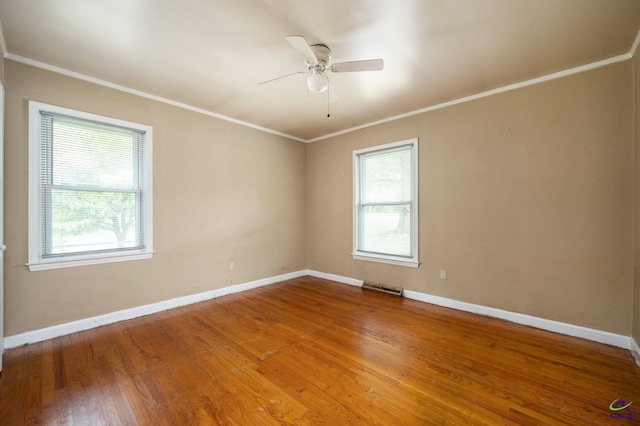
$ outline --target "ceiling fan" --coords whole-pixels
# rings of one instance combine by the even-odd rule
[[[289,74],[265,81],[259,84],[269,83],[276,80],[294,75],[307,75],[307,86],[308,90],[314,93],[321,93],[326,91],[329,86],[329,80],[325,72],[330,71],[334,73],[368,71],[382,71],[384,64],[383,59],[375,59],[354,61],[335,63],[331,63],[331,51],[329,47],[324,44],[317,44],[309,45],[303,36],[295,35],[285,37],[291,45],[305,60],[307,71],[302,71]]]

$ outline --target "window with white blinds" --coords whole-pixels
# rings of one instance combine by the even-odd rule
[[[151,165],[152,129],[147,126],[34,102],[30,102],[29,266],[31,270],[46,269],[116,261],[149,258],[152,253],[152,219]]]
[[[417,216],[418,201],[417,196],[417,138],[367,149],[354,151],[354,259],[369,260],[418,267]]]

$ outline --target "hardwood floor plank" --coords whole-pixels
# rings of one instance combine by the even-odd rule
[[[29,356],[27,368],[27,376],[26,407],[25,424],[40,424],[42,421],[41,411],[42,389],[42,351],[39,349],[28,352]]]
[[[394,298],[315,278],[305,277],[6,351],[0,382],[0,424],[139,424],[148,425],[205,424],[218,425],[277,424],[373,424],[550,425],[640,424],[640,406],[623,411],[624,419],[614,418],[608,404],[618,398],[640,401],[640,371],[626,350],[407,299]]]

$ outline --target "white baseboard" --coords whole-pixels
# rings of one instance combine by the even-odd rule
[[[477,314],[506,320],[515,323],[529,326],[557,333],[581,338],[610,345],[633,350],[632,345],[636,343],[628,336],[613,333],[557,321],[550,320],[533,316],[480,305],[469,303],[447,298],[414,291],[404,290],[403,295],[410,299]],[[308,275],[351,285],[362,286],[363,281],[347,277],[310,270],[306,270]],[[640,367],[640,350],[636,345],[637,362]]]
[[[630,337],[608,332],[576,325],[541,318],[528,315],[460,301],[443,297],[412,291],[404,290],[404,296],[411,299],[468,312],[506,320],[515,323],[529,326],[562,334],[586,339],[619,347],[626,349],[630,348]]]
[[[89,329],[155,313],[219,297],[230,294],[248,290],[308,275],[306,269],[286,274],[221,288],[201,293],[176,298],[92,317],[22,333],[4,338],[4,348],[8,349],[57,337]]]
[[[633,357],[639,368],[640,366],[640,348],[637,343],[633,337],[631,337],[630,340],[630,350]]]
[[[359,280],[342,276],[332,274],[324,273],[313,270],[306,270],[307,275],[314,277],[319,278],[325,279],[349,285],[362,287],[363,284],[363,280]]]
[[[309,275],[315,277],[329,280],[353,286],[362,286],[363,281],[347,277],[310,270],[302,270],[286,274],[231,286],[123,310],[18,334],[4,337],[4,348],[8,349],[57,337],[101,326],[203,301],[284,281]],[[631,350],[640,367],[640,348],[633,338],[608,332],[508,311],[418,292],[405,290],[403,295],[410,299],[473,313],[502,319],[512,322],[558,333],[582,338]]]

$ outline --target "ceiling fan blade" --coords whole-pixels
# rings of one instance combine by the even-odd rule
[[[303,56],[306,61],[313,64],[319,61],[303,36],[294,35],[286,37],[287,40],[296,51]]]
[[[284,78],[295,75],[304,75],[308,73],[306,72],[304,72],[300,71],[302,72],[297,72],[285,75],[268,80],[258,83],[261,85],[267,83],[268,83]]]
[[[384,66],[384,61],[381,59],[372,59],[370,60],[352,61],[348,62],[336,63],[331,66],[331,72],[348,72],[371,71],[381,71]]]

